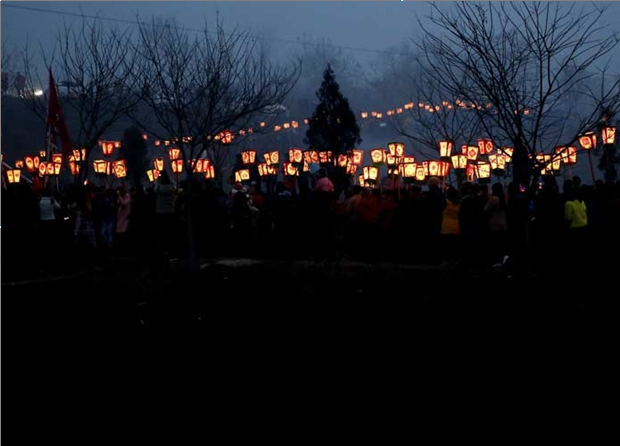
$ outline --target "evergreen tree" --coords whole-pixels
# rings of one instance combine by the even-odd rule
[[[310,149],[320,151],[332,151],[333,159],[337,161],[338,155],[347,153],[362,141],[360,137],[360,130],[357,124],[355,115],[350,108],[348,99],[341,94],[339,84],[336,82],[334,72],[329,64],[324,72],[322,85],[317,92],[319,102],[311,118],[304,142],[309,145]],[[348,179],[344,168],[336,167],[333,162],[328,164],[322,165],[327,171],[330,178],[334,183],[337,194],[346,187]]]
[[[133,126],[126,129],[123,134],[121,147],[120,150],[120,157],[126,160],[127,168],[127,173],[130,180],[134,185],[140,185],[143,177],[144,177],[147,165],[146,161],[147,150],[146,143],[143,138],[142,133],[138,127]]]

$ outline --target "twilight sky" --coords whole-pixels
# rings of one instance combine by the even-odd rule
[[[212,21],[218,10],[228,26],[239,25],[271,40],[272,45],[289,50],[295,47],[295,43],[287,43],[277,39],[294,40],[307,35],[314,39],[327,38],[337,45],[381,50],[408,39],[415,30],[415,14],[424,14],[430,9],[426,2],[377,1],[373,2],[335,2],[331,1],[317,2],[246,2],[236,1],[214,2],[133,1],[123,2],[104,1],[86,2],[78,1],[56,2],[12,2],[2,1],[2,39],[17,44],[29,41],[34,43],[40,41],[49,42],[63,20],[79,20],[74,17],[50,13],[16,9],[4,6],[15,5],[25,7],[99,16],[130,21],[138,14],[144,18],[154,15],[176,16],[180,22],[189,27],[200,27],[204,20]],[[364,51],[353,51],[354,55],[363,55]]]

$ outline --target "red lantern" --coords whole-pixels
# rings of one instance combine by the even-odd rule
[[[231,144],[234,138],[234,135],[231,130],[226,130],[222,132],[221,132],[219,136],[223,144]]]
[[[19,183],[20,181],[21,175],[21,171],[18,169],[10,169],[6,170],[8,182],[12,184],[15,183]]]
[[[388,143],[388,148],[389,154],[395,157],[400,157],[404,156],[404,151],[405,147],[404,143],[398,142],[390,142],[392,143]]]
[[[168,149],[169,158],[171,161],[176,160],[180,157],[180,152],[181,152],[179,148],[172,147]]]
[[[363,150],[354,150],[356,149],[352,150],[352,163],[359,166],[363,162],[363,158],[364,152]]]
[[[439,141],[438,143],[439,149],[439,153],[441,158],[449,158],[451,155],[453,144],[451,141],[443,140],[445,141]]]
[[[612,145],[615,143],[616,127],[614,126],[604,126],[601,131],[602,135],[603,144],[608,144]]]
[[[490,178],[491,174],[491,167],[489,163],[483,162],[479,162],[476,168],[478,178],[482,179],[486,179]]]
[[[77,175],[80,171],[80,165],[75,162],[70,162],[69,165],[71,175]]]
[[[460,154],[462,155],[454,155],[451,157],[453,170],[454,169],[465,169],[467,165],[468,159],[466,155]]]
[[[122,178],[126,177],[127,172],[126,169],[126,163],[124,159],[120,159],[122,160],[117,160],[112,163],[112,169],[114,173],[114,175],[118,178]]]
[[[106,161],[102,160],[96,160],[94,161],[93,162],[93,169],[96,174],[106,174]]]
[[[55,163],[51,163],[49,162],[47,163],[46,164],[46,169],[45,174],[48,175],[54,175],[55,172]],[[60,164],[56,164],[56,165],[60,166]]]
[[[596,136],[594,132],[588,132],[584,134],[579,136],[579,142],[583,149],[585,150],[589,150],[595,148],[596,148],[597,140]]]
[[[479,152],[480,155],[489,154],[493,153],[493,144],[492,140],[484,138],[482,138],[477,140]]]
[[[330,151],[319,151],[318,154],[318,159],[319,163],[323,164],[332,162],[333,158],[333,153]]]
[[[101,145],[104,157],[105,156],[111,156],[115,148],[119,148],[120,146],[120,142],[116,141],[101,141]]]
[[[172,172],[176,174],[182,173],[183,171],[183,160],[181,159],[173,159],[175,160],[171,160],[171,164]]]
[[[209,164],[208,167],[207,171],[205,173],[205,179],[212,179],[215,177],[214,166]]]
[[[373,166],[364,166],[363,169],[363,174],[365,182],[366,182],[370,181],[375,182],[378,180],[379,170],[377,167]]]
[[[376,148],[378,149],[374,149],[370,150],[370,154],[371,160],[373,164],[384,164],[386,161],[386,154],[383,148]]]
[[[415,178],[416,173],[417,163],[413,162],[414,163],[407,163],[401,164],[401,169],[402,177],[405,178]]]
[[[154,166],[154,168],[158,171],[163,171],[164,169],[164,159],[162,158],[156,158],[153,160]]]
[[[308,150],[303,153],[304,159],[305,162],[309,164],[315,163],[319,163],[319,159],[318,152],[314,150]]]
[[[251,165],[255,163],[256,157],[256,150],[246,150],[248,151],[244,151],[241,153],[242,157],[242,163],[246,165]]]
[[[285,162],[284,164],[283,162],[283,167],[284,175],[287,176],[298,176],[299,174],[297,167],[292,163],[288,162],[289,163]]]
[[[302,163],[303,159],[303,153],[301,149],[299,148],[292,148],[290,149],[289,150],[289,161],[292,163]]]
[[[426,168],[425,170],[424,166],[418,165],[416,168],[415,179],[418,181],[424,181],[424,180],[426,177]]]
[[[477,160],[479,152],[479,147],[475,146],[466,146],[467,148],[467,152],[466,153],[468,160],[474,161]]]
[[[28,172],[33,172],[37,169],[36,168],[34,164],[34,157],[30,156],[27,156],[24,158],[26,167]]]

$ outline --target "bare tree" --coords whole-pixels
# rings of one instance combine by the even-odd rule
[[[207,154],[219,172],[228,159],[228,148],[217,140],[217,136],[228,130],[235,131],[246,127],[257,114],[268,113],[270,108],[279,106],[296,81],[299,71],[298,65],[287,68],[272,65],[259,49],[258,42],[248,32],[237,30],[224,31],[222,20],[218,20],[213,31],[205,25],[202,32],[195,35],[172,20],[164,21],[154,19],[148,23],[142,22],[139,28],[140,38],[137,49],[141,66],[134,73],[137,82],[143,86],[145,94],[144,100],[148,112],[142,117],[133,115],[139,125],[152,131],[162,139],[175,141],[185,162],[185,169],[189,168],[189,160]]]
[[[467,144],[479,135],[481,125],[475,113],[468,108],[465,109],[456,105],[457,99],[450,96],[436,79],[437,75],[430,76],[420,68],[415,48],[401,44],[397,49],[381,56],[381,75],[370,84],[381,98],[390,98],[390,115],[385,117],[399,134],[408,138],[412,145],[412,154],[432,158],[438,158],[438,140],[449,140],[455,143]],[[400,105],[394,109],[394,104]]]
[[[86,161],[99,142],[140,100],[140,89],[135,85],[136,78],[130,75],[136,68],[136,59],[132,56],[131,33],[104,25],[98,20],[89,20],[84,18],[78,26],[65,25],[58,35],[53,54],[46,54],[42,49],[38,58],[31,58],[26,48],[24,59],[25,73],[29,87],[23,99],[26,105],[45,122],[48,90],[41,96],[32,86],[36,85],[47,86],[49,81],[40,73],[50,67],[56,80],[63,107],[67,119],[73,147],[86,149]],[[88,175],[89,163],[84,161],[81,171],[82,180]]]
[[[599,64],[604,64],[618,45],[617,33],[607,32],[603,23],[608,6],[565,4],[558,2],[505,2],[495,3],[459,2],[446,9],[432,3],[432,12],[427,21],[418,20],[424,36],[419,46],[422,52],[421,66],[443,92],[472,108],[487,136],[514,147],[513,164],[514,181],[527,184],[531,178],[531,164],[529,155],[553,150],[555,146],[569,144],[577,139],[577,135],[596,127],[604,110],[614,114],[620,104],[619,79],[611,80],[603,91],[594,92],[590,87],[594,78],[602,75],[595,70]],[[576,120],[575,99],[580,113]]]
[[[145,92],[144,101],[148,111],[145,118],[134,116],[138,125],[155,131],[161,139],[172,140],[180,150],[185,172],[192,172],[191,160],[206,154],[214,165],[217,177],[221,179],[223,167],[229,163],[230,154],[229,147],[215,137],[229,130],[233,135],[240,129],[245,129],[256,115],[278,107],[294,85],[299,75],[299,65],[295,64],[290,67],[282,67],[271,64],[265,54],[261,52],[259,42],[247,32],[236,29],[226,31],[219,17],[213,30],[204,25],[202,32],[196,33],[186,29],[173,20],[163,21],[155,19],[139,26],[140,38],[136,50],[141,64],[140,69],[135,71],[136,82],[142,85]],[[185,206],[189,254],[188,259],[190,270],[196,267],[193,239],[193,219],[191,206]],[[191,180],[188,184],[188,197],[193,193]]]

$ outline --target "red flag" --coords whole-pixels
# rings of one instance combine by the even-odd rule
[[[49,69],[49,96],[47,120],[48,152],[48,160],[51,153],[58,153],[58,136],[61,140],[63,158],[66,159],[72,154],[72,147],[65,119],[61,107],[54,79],[50,67]]]

